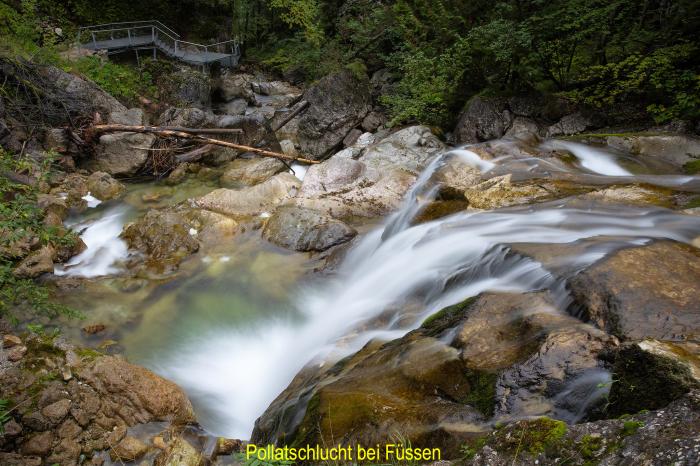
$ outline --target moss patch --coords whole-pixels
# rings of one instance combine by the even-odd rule
[[[566,424],[562,421],[555,420],[545,417],[533,420],[517,422],[506,428],[495,432],[495,441],[493,447],[498,451],[507,452],[516,455],[522,452],[527,452],[534,456],[552,450],[557,450],[568,429]]]
[[[438,333],[446,328],[451,327],[455,320],[468,311],[472,304],[476,301],[477,297],[471,297],[462,302],[445,308],[444,308],[425,319],[421,327],[428,330],[428,334]]]
[[[683,169],[686,174],[692,175],[700,173],[700,160],[693,160],[683,165]]]
[[[682,365],[672,359],[645,351],[636,345],[631,345],[619,350],[613,370],[613,383],[609,397],[609,403],[606,413],[608,417],[617,417],[626,413],[636,413],[645,409],[652,410],[662,408],[699,385],[692,376],[688,367]]]
[[[480,372],[475,372],[467,376],[470,386],[470,391],[464,402],[474,407],[482,413],[487,418],[493,416],[495,405],[496,385],[498,374],[494,373]]]

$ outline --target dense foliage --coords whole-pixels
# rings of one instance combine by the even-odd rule
[[[46,26],[61,26],[69,36],[76,24],[143,19],[157,16],[194,40],[216,40],[233,35],[243,40],[246,57],[293,77],[310,81],[350,63],[362,63],[370,73],[387,68],[396,82],[382,97],[395,122],[415,121],[448,127],[470,96],[483,93],[507,94],[533,91],[557,93],[577,102],[615,112],[621,105],[662,123],[676,118],[699,119],[700,63],[697,33],[700,28],[700,2],[694,0],[519,0],[497,1],[473,0],[187,0],[169,3],[164,0],[106,0],[98,6],[87,0],[68,0],[60,3],[47,0],[22,0],[0,10],[0,31],[12,27],[17,34],[45,37]],[[19,18],[34,14],[40,27],[30,30]],[[14,17],[8,19],[7,9],[15,11]]]
[[[13,269],[23,254],[24,245],[31,247],[50,244],[60,247],[70,247],[76,239],[75,235],[60,228],[44,225],[44,212],[37,206],[38,186],[17,182],[6,176],[7,173],[30,173],[38,175],[40,182],[49,174],[51,159],[47,158],[38,164],[27,157],[20,157],[0,149],[0,195],[0,271],[0,315],[8,314],[25,307],[36,312],[52,316],[63,314],[76,315],[72,310],[51,300],[47,289],[37,284],[32,279],[18,278],[13,273]]]

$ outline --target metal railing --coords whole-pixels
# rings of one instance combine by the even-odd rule
[[[234,66],[240,56],[240,47],[237,39],[206,45],[181,40],[179,35],[157,20],[116,23],[110,23],[83,27],[79,28],[78,41],[82,46],[90,47],[94,49],[107,48],[111,45],[115,48],[139,47],[149,45],[154,45],[168,55],[186,62],[199,64],[204,63],[210,63],[218,61],[225,65]],[[223,54],[227,57],[216,57],[211,54]],[[198,55],[201,60],[194,60],[193,55]],[[89,40],[84,40],[89,33]]]

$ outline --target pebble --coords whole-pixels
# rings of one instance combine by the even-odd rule
[[[22,340],[18,337],[14,335],[10,334],[4,334],[2,340],[2,344],[3,348],[10,348],[21,345],[22,344]]]

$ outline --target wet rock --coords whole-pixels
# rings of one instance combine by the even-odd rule
[[[157,456],[154,463],[155,466],[201,466],[203,463],[203,459],[200,453],[186,440],[181,437],[177,437],[170,445],[168,449]]]
[[[298,133],[299,144],[303,153],[313,159],[320,160],[341,144],[348,132],[359,124],[370,110],[369,81],[365,78],[359,78],[348,69],[326,76],[304,93],[304,99],[310,103],[309,107],[301,116],[299,120]]]
[[[369,166],[382,170],[389,168],[400,168],[418,174],[426,167],[432,158],[445,149],[445,145],[425,126],[410,126],[394,133],[365,149],[360,160]]]
[[[321,214],[312,210],[291,206],[284,206],[278,208],[267,222],[263,231],[263,237],[269,241],[286,248],[299,251],[322,251],[334,246],[348,241],[358,233],[343,222]]]
[[[255,185],[265,181],[277,174],[286,170],[286,165],[280,160],[268,157],[262,157],[249,159],[239,158],[231,162],[224,167],[224,171],[219,180],[222,187],[237,188]]]
[[[199,243],[190,233],[191,226],[181,214],[173,210],[152,210],[148,211],[144,217],[137,221],[126,226],[122,234],[130,248],[139,250],[147,256],[146,265],[155,269],[166,270],[177,265],[185,258],[199,249]]]
[[[89,335],[92,335],[103,332],[106,328],[105,324],[101,324],[96,324],[89,325],[82,327],[82,331]]]
[[[456,126],[454,130],[454,136],[457,143],[474,143],[502,137],[510,126],[513,119],[513,115],[509,110],[505,109],[505,103],[503,99],[477,96],[469,100],[460,115]]]
[[[114,176],[133,176],[144,166],[148,158],[149,151],[155,140],[155,136],[150,134],[128,133],[111,133],[100,136],[96,151],[95,157],[86,164],[91,171],[102,171]]]
[[[697,305],[700,300],[700,260],[700,252],[691,246],[668,241],[659,241],[646,246],[625,249],[611,255],[590,267],[570,280],[570,287],[574,297],[580,305],[583,316],[599,327],[621,338],[638,339],[649,337],[665,340],[683,340],[695,337],[700,326],[700,309]]]
[[[18,337],[14,335],[9,334],[5,334],[2,338],[2,347],[6,349],[21,345],[22,344],[22,340]]]
[[[644,206],[655,205],[666,207],[672,207],[673,204],[672,191],[667,189],[659,188],[648,186],[640,186],[633,185],[629,186],[614,186],[594,191],[578,197],[581,199],[613,203],[619,203]]]
[[[363,134],[355,145],[340,152],[321,164],[310,166],[305,176],[299,196],[294,202],[298,206],[312,209],[336,218],[348,218],[353,216],[372,217],[385,214],[397,208],[418,174],[445,147],[426,127],[414,126],[397,132],[373,144]],[[360,143],[369,145],[361,148]]]
[[[445,199],[465,200],[464,192],[478,184],[482,181],[482,175],[479,170],[463,162],[457,157],[452,157],[447,160],[445,164],[435,172],[433,180],[440,185],[440,198]]]
[[[194,206],[215,212],[236,217],[258,215],[264,212],[272,210],[276,205],[295,196],[297,193],[301,183],[296,177],[288,173],[281,173],[260,184],[238,190],[226,189],[218,189],[194,201]]]
[[[697,437],[697,432],[700,425],[700,392],[694,391],[663,409],[646,413],[642,413],[620,419],[612,419],[566,426],[547,418],[542,418],[515,422],[478,439],[471,440],[465,446],[471,464],[479,466],[509,466],[515,464],[557,465],[562,463],[579,464],[623,465],[632,464],[658,465],[667,464],[692,465],[700,462],[700,443]]]
[[[509,206],[526,204],[549,199],[554,198],[552,190],[546,189],[539,184],[527,183],[516,184],[512,182],[512,175],[508,175],[498,176],[482,182],[466,190],[464,194],[469,203],[470,207],[481,209],[491,209]]]
[[[52,273],[54,268],[53,260],[56,255],[56,250],[50,245],[46,245],[35,251],[30,254],[17,265],[13,271],[13,273],[16,277],[23,278],[35,278],[45,273]]]
[[[646,339],[640,342],[629,343],[620,348],[616,354],[613,369],[614,383],[610,387],[609,401],[605,413],[609,417],[617,417],[621,415],[662,408],[694,389],[700,389],[700,353],[693,354],[684,345],[650,339]]]
[[[677,134],[662,134],[640,133],[638,134],[612,135],[605,138],[608,145],[616,149],[633,154],[659,158],[677,166],[682,166],[691,161],[700,159],[700,139],[694,136]]]
[[[188,172],[188,168],[186,163],[178,165],[168,176],[166,179],[166,184],[173,186],[178,184],[185,180],[187,176]]]
[[[61,422],[69,412],[71,404],[71,401],[67,399],[63,399],[50,404],[41,410],[42,415],[50,422],[55,425]]]
[[[79,368],[76,375],[83,383],[87,383],[100,395],[125,406],[132,412],[133,420],[142,423],[153,421],[169,421],[178,424],[182,424],[195,421],[192,406],[183,391],[175,384],[158,376],[145,368],[133,365],[118,357],[110,356],[101,356],[90,363]],[[123,415],[128,414],[124,410]]]
[[[125,190],[125,186],[113,178],[108,173],[102,172],[96,172],[87,177],[87,189],[93,196],[102,201],[115,199],[121,196]]]
[[[546,136],[547,138],[563,135],[571,135],[579,133],[591,128],[598,126],[592,117],[579,112],[562,117],[558,122],[546,129]]]
[[[54,440],[54,435],[50,430],[32,435],[26,439],[21,448],[21,454],[27,455],[46,456],[51,450]]]
[[[126,436],[115,446],[110,449],[110,458],[114,461],[126,462],[138,460],[147,452],[148,448],[146,444],[134,437],[130,436]]]
[[[509,129],[506,131],[505,136],[531,142],[535,142],[538,141],[541,129],[537,122],[529,118],[516,116],[513,120]]]

